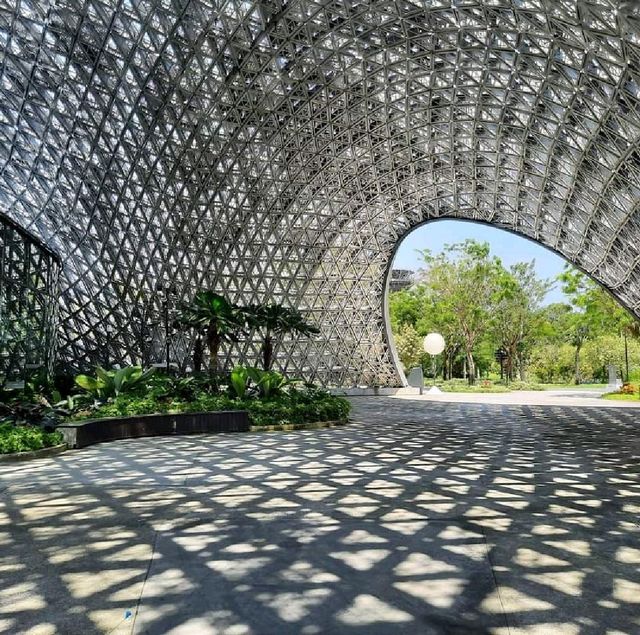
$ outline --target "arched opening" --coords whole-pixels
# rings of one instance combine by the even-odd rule
[[[485,392],[563,387],[573,384],[603,392],[614,384],[620,387],[640,380],[640,328],[636,317],[614,294],[562,254],[512,230],[473,220],[448,218],[429,220],[411,228],[396,244],[390,259],[386,279],[384,306],[385,327],[392,357],[403,385],[407,385],[407,373],[411,368],[421,367],[425,376],[448,392],[466,391]],[[434,331],[443,333],[447,344],[434,369],[433,360],[422,348],[423,336]]]

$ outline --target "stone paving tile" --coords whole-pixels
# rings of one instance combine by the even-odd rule
[[[225,633],[232,634],[331,633],[387,635],[411,633],[640,633],[640,450],[637,415],[630,410],[419,403],[388,398],[354,398],[354,423],[342,429],[282,433],[140,439],[105,444],[20,466],[4,466],[0,478],[0,633]]]

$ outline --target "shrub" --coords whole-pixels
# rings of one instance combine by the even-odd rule
[[[268,397],[255,397],[233,398],[226,394],[199,392],[191,399],[185,399],[162,392],[152,391],[143,396],[124,394],[96,407],[75,413],[71,418],[75,420],[108,418],[170,412],[206,412],[226,410],[247,410],[253,425],[291,424],[332,420],[346,420],[350,410],[350,402],[327,392],[311,386],[299,390],[290,386],[288,390]]]
[[[575,351],[574,347],[568,344],[562,344],[560,345],[545,345],[534,348],[531,354],[529,366],[529,370],[534,374],[538,381],[545,383],[569,383],[574,377],[574,363]],[[583,373],[587,370],[583,367]]]
[[[298,395],[284,395],[271,400],[249,400],[242,402],[243,408],[248,410],[252,424],[257,426],[268,425],[295,424],[335,420],[346,420],[350,411],[351,404],[346,399],[328,394],[316,395],[309,397],[302,397]]]
[[[452,379],[441,383],[440,388],[445,392],[476,393],[497,393],[510,392],[508,387],[494,383],[489,380],[482,380],[480,383],[470,386],[466,380],[462,379]]]
[[[525,382],[518,380],[514,380],[516,381],[511,381],[508,385],[509,388],[514,391],[542,391],[546,388],[541,384],[529,382]]]
[[[145,389],[151,377],[156,370],[152,368],[145,371],[140,367],[133,366],[114,370],[106,370],[100,367],[96,367],[96,377],[80,374],[74,379],[77,385],[97,399],[109,399],[117,396],[121,394],[131,392],[137,389]]]
[[[17,426],[11,423],[0,423],[0,454],[7,454],[21,452],[31,451],[53,446],[62,443],[62,435],[58,432],[46,432],[42,428],[35,426]]]

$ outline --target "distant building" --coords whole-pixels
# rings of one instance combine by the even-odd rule
[[[389,291],[394,292],[410,287],[413,283],[414,272],[412,270],[402,269],[393,269],[391,273],[391,278],[389,284]]]

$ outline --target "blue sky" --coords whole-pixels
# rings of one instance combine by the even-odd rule
[[[489,242],[493,254],[498,256],[506,266],[519,262],[535,260],[538,276],[542,278],[553,279],[563,270],[565,260],[536,243],[507,232],[485,225],[455,220],[444,220],[425,224],[408,235],[399,247],[394,263],[394,268],[418,270],[421,266],[420,257],[416,250],[427,248],[436,253],[442,252],[444,245],[463,241],[468,238]],[[564,301],[564,296],[559,288],[554,288],[547,294],[546,303],[559,302]]]

